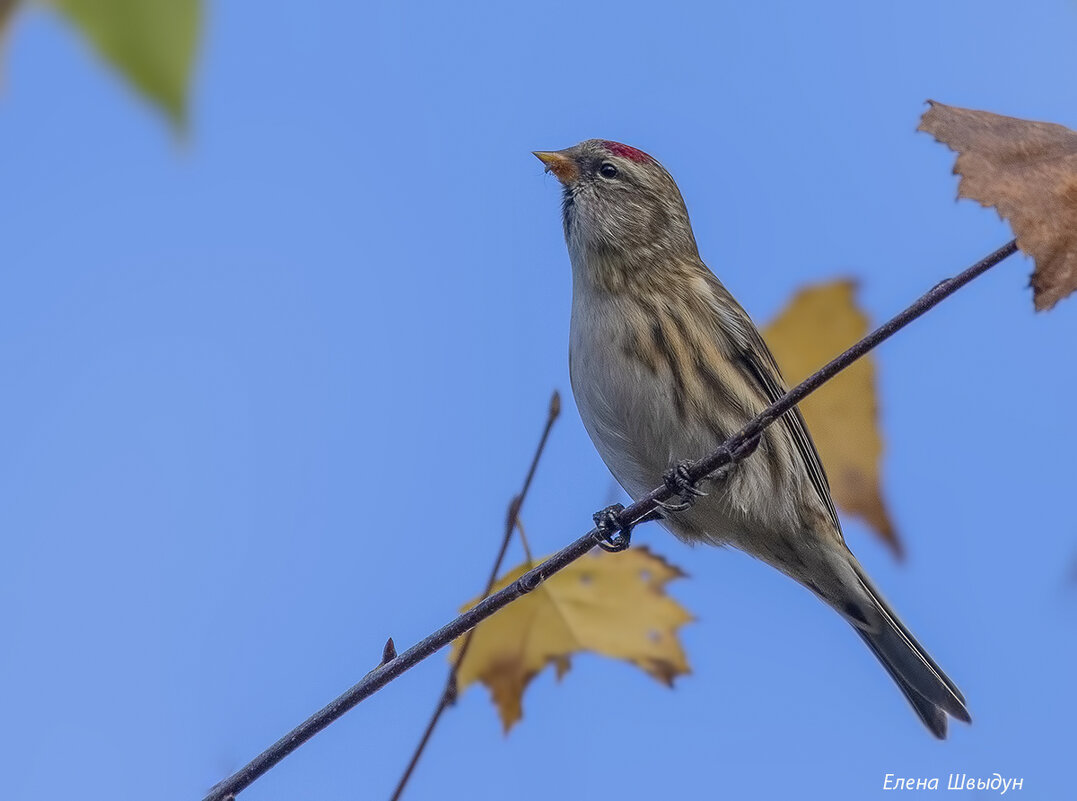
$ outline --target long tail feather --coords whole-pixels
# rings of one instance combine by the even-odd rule
[[[878,616],[878,624],[869,628],[854,626],[879,660],[890,674],[919,716],[936,737],[945,738],[947,731],[947,713],[967,723],[972,722],[964,698],[955,685],[911,634],[854,561],[853,565],[863,587],[872,601]]]

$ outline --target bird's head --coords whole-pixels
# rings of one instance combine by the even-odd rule
[[[618,259],[636,263],[651,259],[657,254],[692,257],[698,254],[686,207],[675,181],[656,159],[633,147],[609,140],[591,139],[564,150],[534,153],[564,186],[563,219],[566,237],[573,260]]]

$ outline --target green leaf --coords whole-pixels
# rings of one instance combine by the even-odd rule
[[[101,56],[110,63],[141,93],[165,112],[174,126],[181,129],[186,125],[189,84],[202,20],[201,0],[49,0],[92,44]]]

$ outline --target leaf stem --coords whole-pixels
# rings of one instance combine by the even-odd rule
[[[518,517],[515,524],[515,528],[519,535],[520,541],[524,551],[526,564],[530,567],[534,567],[534,559],[522,520]],[[487,593],[490,592],[488,588]]]

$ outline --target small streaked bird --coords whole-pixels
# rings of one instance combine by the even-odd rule
[[[971,722],[963,696],[885,602],[845,543],[823,468],[799,410],[790,411],[764,432],[754,453],[720,477],[689,487],[678,465],[707,455],[761,410],[786,392],[773,356],[749,316],[701,260],[684,201],[674,179],[656,160],[634,147],[606,140],[588,140],[565,150],[534,153],[563,185],[563,223],[573,274],[570,350],[571,384],[585,427],[605,463],[634,500],[664,483],[679,490],[686,503],[666,505],[661,523],[683,541],[733,546],[773,566],[809,589],[846,619],[881,662],[933,735],[945,738],[949,716]]]

